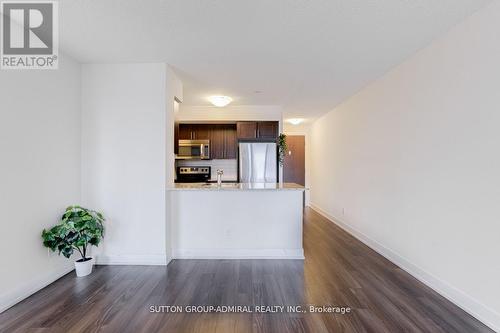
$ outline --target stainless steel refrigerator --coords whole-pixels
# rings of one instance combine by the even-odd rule
[[[246,183],[250,183],[254,182],[259,183],[277,183],[277,147],[276,143],[258,142],[239,142],[239,182]]]

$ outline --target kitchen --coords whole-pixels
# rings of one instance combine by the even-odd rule
[[[288,151],[283,151],[281,158],[279,151],[280,131],[283,127],[280,112],[273,118],[269,119],[269,114],[260,117],[258,111],[250,115],[236,111],[232,113],[226,109],[212,108],[208,111],[190,115],[180,106],[176,114],[174,147],[175,157],[175,185],[168,189],[172,225],[171,232],[172,258],[195,259],[205,258],[216,259],[266,258],[295,259],[304,259],[302,243],[302,218],[305,186],[284,181],[284,168],[280,160]],[[210,117],[215,113],[218,117]]]

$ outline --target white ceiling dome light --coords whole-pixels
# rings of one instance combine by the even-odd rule
[[[298,125],[304,121],[304,119],[300,118],[290,118],[292,119],[288,119],[288,122],[293,125]]]
[[[228,104],[232,102],[232,98],[231,98],[228,96],[216,95],[218,96],[213,96],[209,97],[209,100],[214,106],[219,107],[224,107],[228,105]]]

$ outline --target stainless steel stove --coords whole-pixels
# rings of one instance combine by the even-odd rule
[[[206,182],[210,181],[211,170],[211,166],[195,166],[193,167],[181,166],[177,168],[177,177],[176,182],[181,183]]]

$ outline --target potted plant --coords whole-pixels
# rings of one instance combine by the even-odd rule
[[[278,157],[280,165],[283,166],[285,156],[287,148],[286,135],[282,133],[282,134],[279,135],[278,140]]]
[[[94,260],[86,255],[91,245],[98,246],[104,234],[103,222],[106,221],[101,213],[78,206],[68,206],[61,218],[61,222],[50,229],[42,231],[43,245],[60,254],[69,259],[76,249],[82,257],[75,261],[75,265],[76,273],[78,277],[89,275],[92,271]]]

